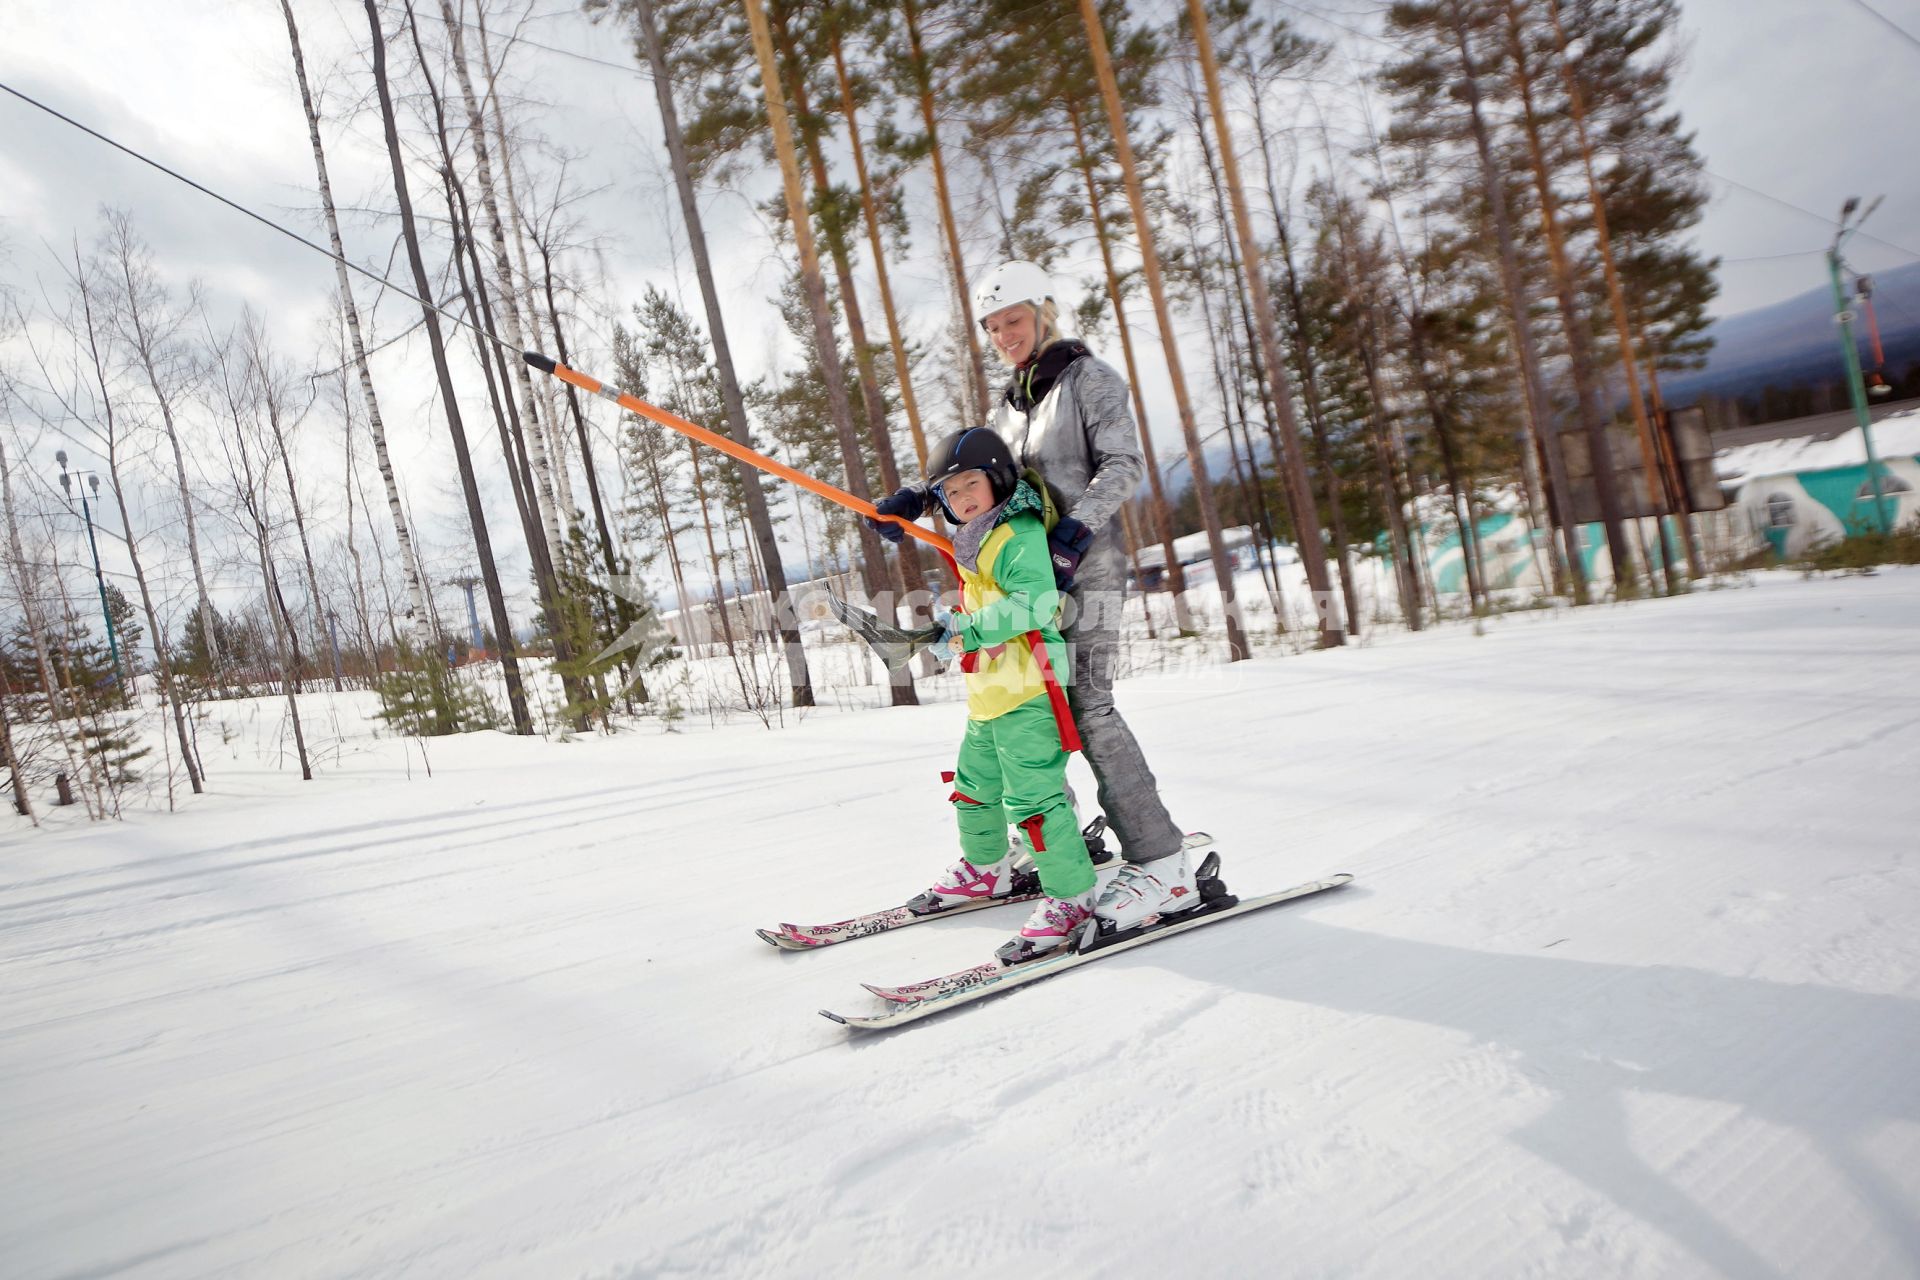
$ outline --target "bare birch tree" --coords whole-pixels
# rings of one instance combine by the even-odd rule
[[[121,534],[136,583],[156,659],[155,666],[162,716],[172,719],[193,793],[203,792],[202,777],[175,687],[164,628],[140,548],[140,533],[132,520],[125,489],[134,478],[131,466],[138,449],[112,383],[110,337],[104,313],[96,316],[95,300],[103,300],[98,265],[82,261],[76,242],[69,281],[74,309],[60,322],[75,343],[77,377],[66,387],[50,377],[48,384],[69,421],[93,439],[104,462],[121,524]],[[92,386],[84,391],[80,384],[90,378]]]
[[[485,517],[437,312],[426,302],[432,295],[411,202],[387,72],[386,45],[376,0],[364,0],[371,35],[372,67],[381,110],[384,134],[407,253],[438,380],[444,412],[448,422],[479,566],[485,581],[492,622],[501,648],[501,661],[515,732],[531,735],[532,727],[518,663],[513,651],[513,634],[498,576]]]
[[[413,642],[423,649],[428,643],[428,613],[424,587],[414,567],[412,540],[389,455],[386,429],[372,378],[359,311],[351,286],[319,125],[319,112],[308,81],[291,0],[281,0],[289,37],[296,78],[307,123],[324,219],[334,260],[337,290],[352,350],[353,361],[367,415],[368,428],[400,552],[400,559],[407,590],[406,628]]]

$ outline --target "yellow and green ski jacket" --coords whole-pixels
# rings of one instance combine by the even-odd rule
[[[1040,498],[1023,479],[999,512],[994,529],[982,541],[974,569],[955,561],[961,575],[963,626],[959,631],[966,652],[961,665],[967,676],[969,719],[992,720],[1048,692],[1045,678],[1025,636],[1036,629],[1043,639],[1053,675],[1063,689],[1072,686],[1068,657],[1058,626],[1062,597],[1056,586]]]

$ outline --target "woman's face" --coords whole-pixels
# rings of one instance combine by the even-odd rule
[[[1034,310],[1030,304],[1024,302],[1010,305],[984,318],[983,325],[995,347],[1007,362],[1016,366],[1021,364],[1031,355],[1036,337]]]
[[[940,484],[940,494],[953,514],[963,524],[970,521],[993,505],[992,484],[985,471],[974,469],[947,478]]]

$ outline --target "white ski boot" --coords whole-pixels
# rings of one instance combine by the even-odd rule
[[[1093,893],[1089,891],[1074,898],[1041,898],[1018,934],[996,951],[996,959],[1004,966],[1010,966],[1053,952],[1069,942],[1092,915]]]
[[[1200,905],[1202,898],[1188,852],[1184,850],[1146,863],[1129,863],[1120,869],[1099,896],[1093,912],[1117,932],[1135,928],[1156,917],[1180,912]]]

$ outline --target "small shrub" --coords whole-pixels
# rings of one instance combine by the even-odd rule
[[[1810,548],[1796,563],[1806,573],[1828,572],[1861,573],[1883,564],[1920,564],[1920,515],[1891,532],[1868,531],[1855,527],[1846,538],[1826,540]]]
[[[378,716],[401,733],[422,737],[442,736],[499,726],[499,711],[483,690],[460,676],[437,651],[417,652],[404,644],[396,656],[396,669],[374,681],[381,704]]]

